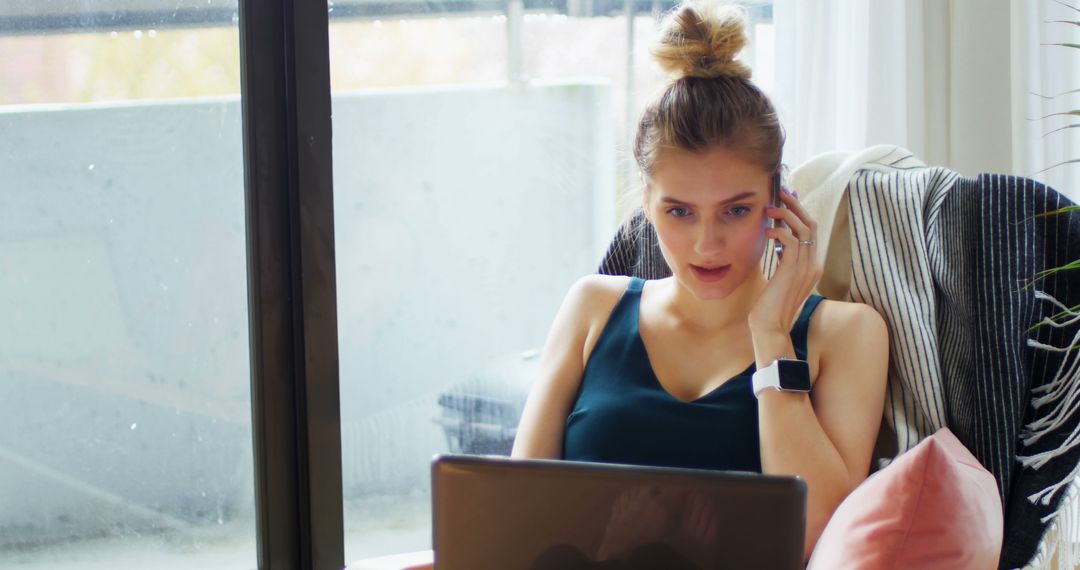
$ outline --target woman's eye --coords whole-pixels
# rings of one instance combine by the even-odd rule
[[[729,209],[728,213],[734,217],[741,217],[746,215],[751,212],[751,208],[746,206],[739,206]]]
[[[677,207],[668,209],[667,213],[677,218],[682,218],[686,217],[690,215],[689,211],[685,208]]]

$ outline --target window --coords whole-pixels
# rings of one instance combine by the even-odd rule
[[[132,2],[5,2],[0,11],[0,76],[18,79],[0,82],[0,166],[5,174],[0,200],[0,362],[0,568],[65,567],[127,569],[154,567],[251,568],[256,566],[241,125],[237,5],[215,1],[188,8],[187,18],[203,19],[193,28],[169,11],[132,9]]]
[[[313,229],[289,233],[298,221],[250,199],[281,198],[274,183],[311,201],[309,165],[296,169],[245,171],[252,140],[289,147],[310,118],[282,118],[281,137],[243,131],[242,115],[269,104],[238,97],[243,76],[247,94],[279,93],[271,72],[242,63],[278,58],[277,38],[240,38],[241,19],[252,36],[272,30],[283,6],[233,0],[13,0],[0,7],[0,73],[19,80],[0,83],[0,166],[8,175],[0,193],[0,311],[8,325],[0,337],[0,565],[6,568],[278,567],[278,554],[333,551],[333,516],[309,525],[312,544],[281,546],[266,537],[300,535],[301,517],[266,515],[293,498],[276,494],[284,471],[287,491],[303,493],[321,485],[344,496],[347,560],[430,546],[428,462],[434,452],[507,453],[539,348],[561,298],[572,280],[593,270],[621,215],[616,205],[637,178],[628,155],[630,125],[661,79],[646,54],[657,15],[673,3],[602,0],[478,0],[412,1],[335,0],[327,5],[334,115],[334,194],[338,343],[309,343],[299,303],[327,298],[303,271]],[[328,390],[281,359],[272,362],[276,381],[251,390],[252,360],[274,350],[264,336],[294,350],[319,350],[318,363],[340,346],[342,487],[307,470],[318,423],[304,415],[274,416]],[[746,1],[756,24],[755,72],[767,88],[769,4]],[[302,300],[266,281],[270,273],[303,282]],[[295,160],[329,160],[329,150],[312,138],[309,154]],[[267,437],[270,423],[291,431],[288,440]],[[265,232],[252,253],[252,219]],[[285,88],[320,90],[290,76]],[[267,292],[287,301],[270,307]]]
[[[620,218],[619,201],[637,179],[628,139],[641,108],[664,81],[647,52],[660,14],[671,2],[637,3],[631,20],[623,2],[588,2],[507,2],[490,9],[476,3],[472,10],[450,11],[450,3],[393,11],[391,5],[369,5],[365,11],[334,17],[344,4],[335,1],[330,34],[333,93],[335,229],[336,234],[346,561],[430,548],[429,461],[437,452],[508,453],[543,340],[564,294],[576,279],[595,270]],[[748,54],[764,87],[771,86],[771,10],[768,4],[749,3],[757,49]]]

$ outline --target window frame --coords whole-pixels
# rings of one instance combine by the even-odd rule
[[[88,9],[83,0],[52,0],[44,8],[27,3],[0,7],[0,35],[84,32],[98,30],[154,29],[229,26],[234,23],[235,5],[228,0],[209,0],[209,5],[189,0],[182,0],[175,6],[156,0],[97,0],[93,9]],[[337,0],[325,4],[329,18],[336,20],[445,16],[507,13],[509,0],[445,0],[435,3],[425,0]],[[586,15],[573,7],[574,0],[520,0],[528,12]],[[621,10],[625,0],[590,0],[588,15],[600,15]],[[648,12],[653,0],[636,0],[640,11]],[[674,0],[661,0],[669,4]]]
[[[344,539],[333,199],[328,7],[327,0],[240,0],[241,88],[250,338],[252,418],[258,568],[265,570],[293,568],[328,570],[344,568]]]

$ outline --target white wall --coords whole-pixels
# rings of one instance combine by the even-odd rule
[[[474,374],[499,357],[540,346],[565,292],[576,278],[594,271],[614,231],[614,129],[610,90],[602,85],[478,88],[447,92],[416,90],[340,95],[334,100],[335,204],[345,470],[347,488],[413,487],[426,483],[431,454],[446,450],[442,430],[430,420],[416,421],[417,416],[434,417],[436,394]],[[375,442],[363,434],[382,434]]]

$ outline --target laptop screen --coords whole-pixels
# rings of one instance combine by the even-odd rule
[[[806,510],[806,483],[796,478],[741,473],[472,456],[438,456],[433,463],[433,527],[436,570],[524,570],[627,569],[802,568]]]

